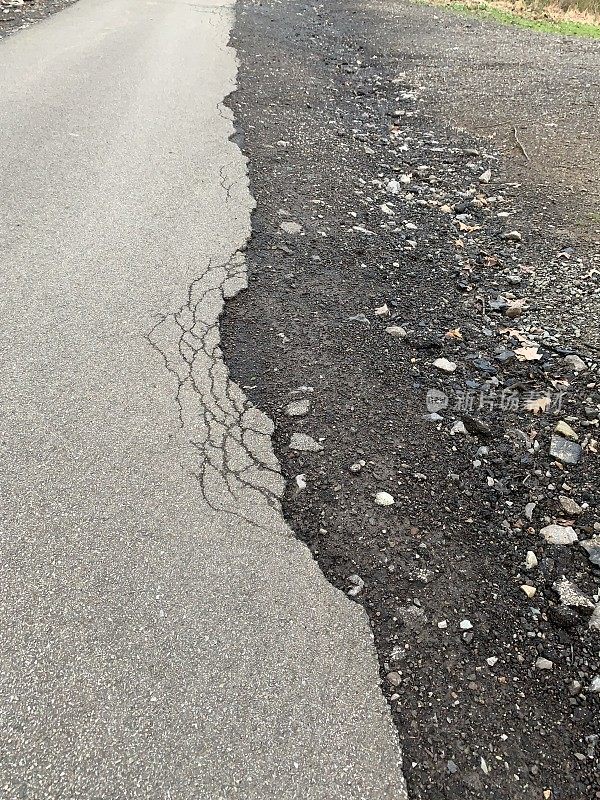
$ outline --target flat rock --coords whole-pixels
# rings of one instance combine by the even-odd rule
[[[600,534],[589,539],[580,542],[581,547],[586,550],[589,560],[595,565],[600,567]]]
[[[399,326],[390,326],[385,329],[385,331],[387,334],[395,338],[406,338],[407,332],[403,327]]]
[[[571,498],[567,496],[561,495],[559,498],[560,505],[569,515],[577,516],[583,513],[583,508],[575,501]]]
[[[571,607],[576,607],[594,609],[594,603],[580,591],[578,587],[564,576],[557,581],[555,581],[552,588],[559,596],[561,604]]]
[[[300,433],[293,433],[290,440],[290,448],[298,451],[315,452],[323,451],[323,446],[317,442],[314,438],[308,435]]]
[[[550,455],[564,463],[571,464],[577,464],[581,457],[581,446],[576,443],[562,437],[556,434],[551,436],[550,451]]]
[[[433,366],[440,370],[450,374],[454,372],[457,367],[456,363],[452,362],[445,358],[441,357],[436,359],[433,363]]]
[[[578,356],[573,354],[574,355],[569,355],[564,358],[564,362],[574,370],[572,371],[579,372],[584,371],[587,367],[586,363]]]
[[[568,425],[564,420],[560,420],[557,424],[555,428],[555,432],[560,435],[569,439],[576,441],[578,438],[577,434],[570,425]]]
[[[548,543],[556,545],[569,545],[579,540],[578,539],[576,532],[571,526],[564,526],[553,524],[545,527],[540,530],[540,533]]]
[[[303,229],[299,223],[292,221],[284,221],[280,223],[280,229],[286,233],[294,235],[301,233]]]
[[[307,399],[303,399],[299,400],[293,401],[288,404],[285,411],[286,415],[292,417],[301,417],[305,416],[309,413],[310,409],[310,401]]]
[[[538,657],[535,663],[536,668],[540,670],[551,670],[553,667],[553,662],[549,659],[542,657]]]

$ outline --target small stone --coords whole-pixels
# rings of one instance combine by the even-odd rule
[[[555,432],[569,439],[576,441],[578,437],[577,433],[564,421],[560,420],[557,424],[555,428]]]
[[[454,774],[458,771],[458,767],[454,761],[450,759],[450,760],[447,761],[447,769],[448,773],[453,774]]]
[[[302,232],[302,227],[299,223],[291,221],[284,221],[280,223],[280,229],[286,233],[294,235]]]
[[[443,358],[438,358],[433,362],[433,366],[449,374],[454,373],[457,367],[456,363],[452,362],[447,359],[442,357]]]
[[[300,474],[295,477],[295,479],[299,492],[305,489],[307,485],[306,481],[306,477],[305,474]]]
[[[389,684],[393,686],[397,686],[401,685],[402,681],[401,675],[397,672],[394,671],[387,673],[386,678]]]
[[[385,331],[387,334],[395,338],[406,338],[407,332],[403,327],[399,326],[390,326],[385,329]]]
[[[464,631],[472,629],[473,627],[472,623],[467,619],[465,619],[461,621],[459,626],[461,630],[465,630]]]
[[[375,315],[380,317],[384,316],[388,316],[390,314],[390,310],[387,304],[383,304],[383,305],[375,309],[374,312]]]
[[[580,542],[581,547],[585,549],[588,555],[589,560],[596,566],[600,567],[600,536],[595,536],[590,539],[586,540]]]
[[[589,621],[589,625],[588,626],[590,630],[600,631],[600,603],[597,603]]]
[[[360,461],[353,463],[349,468],[352,473],[357,474],[360,472],[365,465],[365,461]]]
[[[525,514],[526,518],[530,521],[532,520],[533,513],[534,509],[535,511],[536,503],[532,502],[526,504],[525,509]]]
[[[514,230],[506,233],[502,235],[502,239],[510,241],[518,242],[522,242],[522,235],[518,231]]]
[[[581,446],[576,443],[555,434],[551,438],[550,451],[550,455],[566,464],[577,464],[581,456]]]
[[[490,169],[486,169],[479,177],[479,182],[484,183],[488,183],[491,179],[492,174]]]
[[[448,625],[448,624],[447,620],[442,620],[437,623],[437,627],[440,629],[447,629]]]
[[[298,451],[315,452],[323,451],[323,446],[317,442],[314,438],[308,435],[300,433],[293,433],[290,440],[290,448]]]
[[[498,658],[494,656],[493,656],[486,658],[486,663],[491,667],[496,666],[494,665],[498,662]]]
[[[599,693],[600,691],[600,675],[598,675],[593,678],[587,690],[593,693]]]
[[[526,555],[525,561],[524,563],[525,569],[530,570],[535,568],[538,564],[538,560],[535,553],[533,551],[529,550]]]
[[[534,597],[537,591],[536,587],[531,586],[526,584],[524,584],[520,586],[521,589],[526,595],[530,599]]]
[[[375,496],[375,504],[382,506],[392,506],[395,502],[394,497],[390,494],[384,491],[379,491]]]
[[[307,399],[300,399],[302,400],[293,401],[288,404],[285,411],[285,415],[292,417],[301,417],[305,416],[309,413],[310,409],[310,401]]]
[[[553,662],[546,658],[542,657],[538,657],[535,663],[536,668],[540,670],[551,670],[553,667]]]
[[[545,527],[540,530],[540,533],[548,543],[556,545],[569,545],[579,540],[578,539],[576,532],[571,526],[564,526],[553,524]]]
[[[586,363],[578,356],[573,354],[574,355],[569,355],[564,358],[564,362],[569,366],[576,372],[581,372],[587,369]]]
[[[570,515],[577,516],[583,513],[583,508],[571,498],[563,495],[559,497],[560,506]]]
[[[594,609],[594,603],[582,593],[576,585],[563,576],[557,581],[555,581],[552,588],[559,596],[561,604],[571,607],[576,607]]]
[[[466,428],[464,423],[460,420],[454,423],[450,429],[450,435],[463,434],[467,434],[468,432]]]
[[[354,597],[358,595],[365,587],[365,582],[358,574],[354,574],[349,576],[348,580],[352,585],[352,587],[347,593],[349,596]]]
[[[571,682],[568,689],[570,696],[577,696],[580,692],[583,684],[579,681],[574,679]]]

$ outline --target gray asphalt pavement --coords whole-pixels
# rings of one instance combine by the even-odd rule
[[[234,127],[222,99],[235,87],[236,57],[227,44],[234,13],[230,4],[139,0],[83,0],[63,12],[0,43],[0,108],[2,225],[0,229],[0,392],[2,501],[0,539],[0,797],[107,800],[210,798],[405,798],[397,740],[380,692],[371,633],[364,613],[325,581],[306,549],[293,538],[277,507],[281,481],[270,445],[270,425],[229,381],[219,350],[218,318],[225,298],[245,285],[245,266],[239,251],[248,237],[252,205],[242,153],[227,139]]]

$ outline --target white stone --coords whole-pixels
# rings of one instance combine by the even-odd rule
[[[392,495],[384,491],[379,491],[375,496],[375,504],[382,506],[389,506],[393,505],[395,501]]]
[[[554,524],[545,527],[540,530],[540,533],[548,543],[556,545],[569,545],[578,541],[578,537],[574,529],[570,526],[563,526]]]
[[[433,363],[433,366],[449,374],[454,373],[457,367],[456,363],[452,362],[445,358],[441,357],[436,359]]]

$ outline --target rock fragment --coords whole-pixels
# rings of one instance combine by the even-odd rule
[[[578,537],[574,529],[570,526],[564,526],[553,524],[545,527],[540,530],[540,533],[548,543],[556,545],[569,545],[579,540]]]
[[[581,546],[588,553],[588,557],[592,564],[600,567],[600,534],[589,539],[580,542]]]
[[[399,326],[390,326],[385,329],[385,331],[387,334],[395,338],[400,338],[402,339],[407,337],[407,331],[403,327]]]
[[[300,399],[302,400],[291,401],[287,406],[285,410],[286,415],[290,417],[301,417],[305,416],[309,413],[310,409],[310,401],[307,399]]]
[[[454,373],[457,367],[457,364],[445,358],[441,357],[436,359],[433,363],[433,366],[440,370],[449,374]]]
[[[582,593],[576,585],[563,576],[557,581],[555,581],[552,588],[559,596],[560,601],[564,606],[594,609],[594,603]]]
[[[553,667],[553,662],[546,658],[542,657],[538,657],[535,663],[536,668],[539,670],[551,670]]]
[[[554,434],[551,438],[550,451],[551,456],[567,464],[577,464],[581,457],[581,446],[558,435]]]
[[[560,505],[567,513],[573,516],[577,516],[583,513],[583,508],[576,502],[571,498],[567,496],[561,495],[559,498]]]
[[[323,451],[323,446],[310,436],[302,433],[293,433],[290,440],[290,448],[298,451],[315,452]]]

